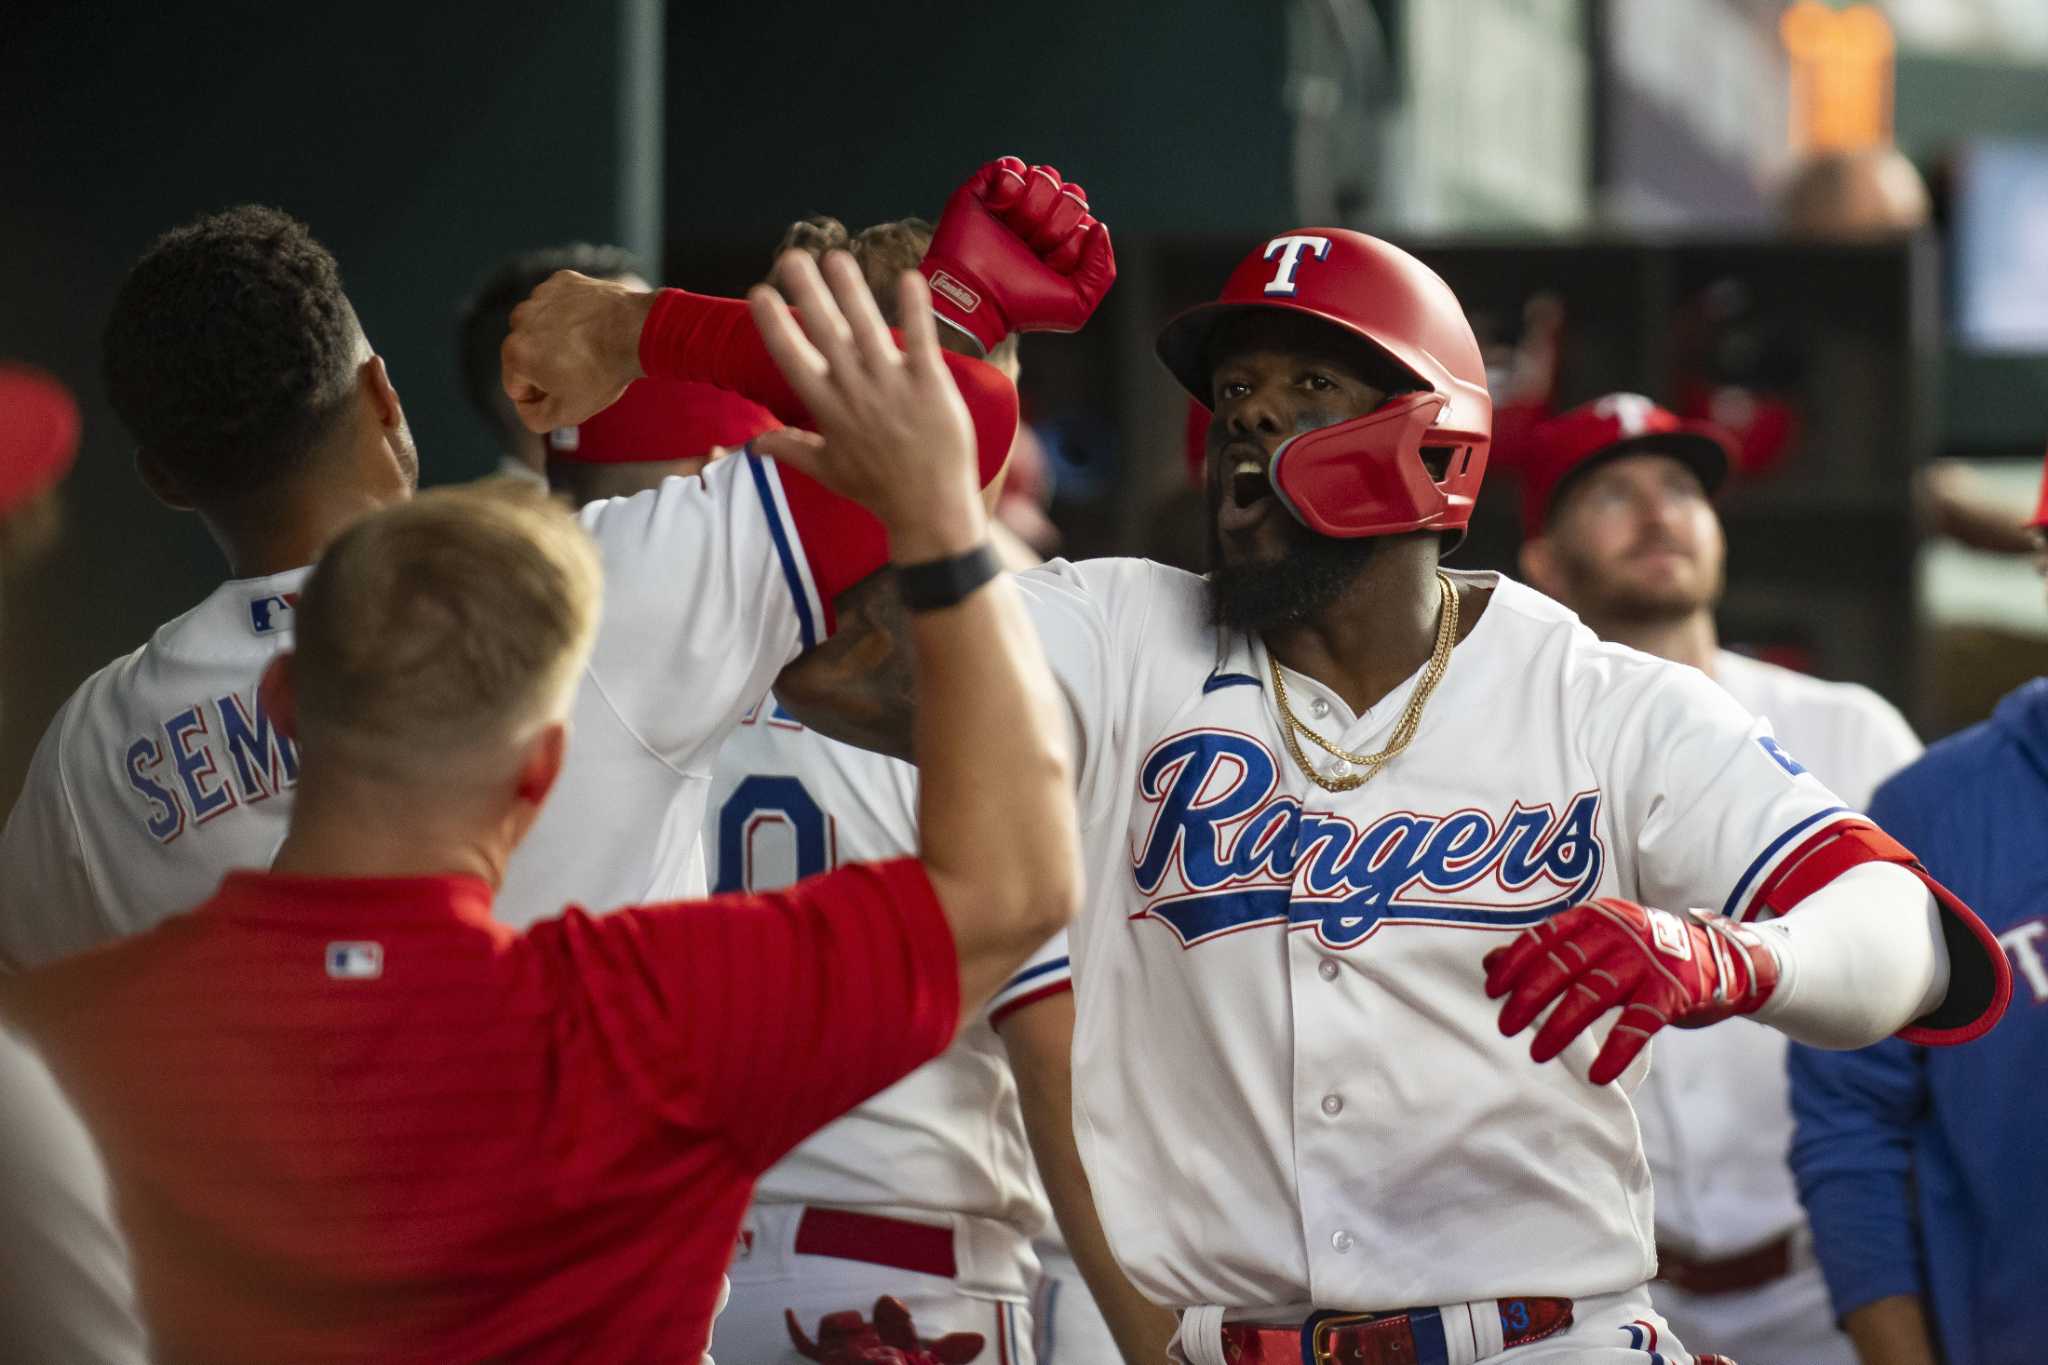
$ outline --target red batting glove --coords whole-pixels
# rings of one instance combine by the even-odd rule
[[[1108,228],[1090,215],[1085,191],[1048,166],[1027,167],[1018,157],[1004,157],[981,168],[951,196],[919,268],[930,283],[937,317],[975,338],[984,355],[1011,332],[1074,332],[1085,324],[1115,280],[1115,266]]]
[[[1760,1008],[1779,981],[1779,961],[1757,933],[1720,915],[1691,910],[1681,916],[1614,898],[1583,903],[1534,926],[1484,958],[1488,998],[1507,996],[1498,1021],[1503,1036],[1513,1037],[1558,1002],[1532,1041],[1531,1056],[1539,1064],[1553,1059],[1604,1012],[1619,1005],[1623,1011],[1588,1072],[1590,1081],[1601,1086],[1620,1076],[1656,1031],[1668,1025],[1698,1027]]]

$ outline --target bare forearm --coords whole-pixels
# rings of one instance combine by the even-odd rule
[[[1016,1078],[1027,1136],[1063,1238],[1127,1365],[1155,1365],[1164,1359],[1178,1324],[1175,1314],[1145,1299],[1127,1279],[1108,1247],[1074,1136],[1072,1115],[1071,1056],[1074,1007],[1071,993],[1030,1006],[1001,1028]]]
[[[1843,1325],[1864,1365],[1937,1365],[1937,1359],[1928,1330],[1922,1303],[1917,1296],[1897,1295],[1875,1301],[1853,1310],[1843,1318]]]
[[[784,668],[774,687],[778,702],[805,726],[838,741],[907,761],[912,758],[913,683],[908,621],[891,572],[885,569],[844,592],[835,602],[839,626],[833,636]]]
[[[953,926],[961,945],[963,1007],[975,1008],[1028,952],[1065,924],[1078,897],[1078,843],[1067,738],[1049,670],[1014,585],[998,578],[951,608],[911,613],[915,687],[919,701],[913,722],[913,747],[920,769],[920,851],[946,903],[984,921]]]

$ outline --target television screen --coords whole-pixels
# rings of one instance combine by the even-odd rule
[[[1954,260],[1957,340],[1974,349],[2008,351],[2048,351],[2048,142],[1997,141],[1974,144],[1962,159],[1956,188]]]

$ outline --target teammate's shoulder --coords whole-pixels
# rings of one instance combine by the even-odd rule
[[[1740,698],[1750,691],[1775,695],[1815,709],[1849,713],[1864,717],[1879,717],[1905,725],[1904,717],[1895,706],[1874,690],[1859,683],[1825,679],[1726,649],[1719,651],[1715,663],[1718,678]]]
[[[645,538],[677,518],[694,515],[713,500],[715,493],[734,478],[750,457],[736,455],[715,462],[696,475],[669,475],[654,485],[630,494],[592,500],[577,509],[578,519],[601,547],[614,546]]]
[[[1097,614],[1120,625],[1168,623],[1174,627],[1207,626],[1206,580],[1197,575],[1153,561],[1136,558],[1099,558],[1077,561],[1056,558],[1017,575],[1020,586],[1031,598],[1058,595],[1091,601]]]
[[[1617,685],[1630,679],[1645,682],[1666,677],[1675,669],[1704,678],[1703,674],[1598,636],[1566,605],[1504,574],[1471,574],[1467,578],[1491,580],[1492,590],[1481,624],[1491,621],[1499,634],[1516,636],[1515,648],[1529,652],[1554,652],[1560,657],[1568,680],[1599,686]]]
[[[1076,561],[1063,558],[1052,559],[1018,574],[1021,581],[1068,583],[1090,592],[1111,593],[1143,593],[1200,598],[1206,581],[1199,576],[1155,561],[1132,557],[1103,557]]]

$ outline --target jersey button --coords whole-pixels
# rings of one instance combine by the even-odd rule
[[[1320,719],[1327,717],[1331,709],[1329,703],[1322,698],[1318,697],[1312,699],[1308,709],[1313,717]]]
[[[1340,969],[1334,959],[1324,958],[1318,966],[1319,975],[1326,981],[1333,981],[1338,977]]]
[[[1343,1108],[1343,1102],[1340,1096],[1333,1094],[1328,1094],[1322,1098],[1320,1105],[1322,1111],[1326,1116],[1335,1117],[1340,1114]]]
[[[1331,760],[1323,769],[1324,776],[1330,778],[1341,778],[1349,775],[1351,770],[1350,765],[1338,760]]]
[[[1348,1231],[1340,1230],[1332,1234],[1331,1243],[1334,1250],[1341,1254],[1348,1252],[1354,1244],[1354,1238]]]

